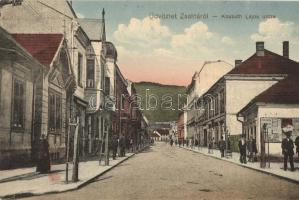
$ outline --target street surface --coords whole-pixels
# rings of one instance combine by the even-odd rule
[[[200,199],[299,199],[299,185],[268,175],[235,165],[231,163],[212,158],[196,153],[162,143],[155,143],[155,145],[131,158],[97,179],[92,183],[76,191],[50,195],[33,197],[27,199],[46,200],[50,199],[58,200],[67,199],[76,200],[80,199],[93,200],[105,199],[106,200],[125,199],[129,200],[140,199],[181,199],[179,200]]]

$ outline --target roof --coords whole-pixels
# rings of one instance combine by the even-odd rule
[[[117,51],[113,43],[111,42],[106,41],[104,45],[105,45],[106,55],[106,57],[112,58],[116,60],[117,60]]]
[[[223,60],[217,60],[213,61],[205,61],[198,72],[195,72],[192,78],[192,82],[190,84],[187,88],[187,93],[189,93],[191,89],[195,86],[195,82],[199,80],[199,87],[197,93],[199,96],[203,94],[205,92],[216,82],[224,75],[230,71],[233,67],[232,65],[227,62]]]
[[[4,29],[0,26],[0,39],[1,43],[0,46],[6,50],[10,52],[10,51],[14,51],[18,52],[18,55],[22,55],[21,56],[26,58],[33,62],[34,62],[39,65],[41,65],[29,52],[13,39],[13,37]]]
[[[100,19],[95,19],[81,18],[77,18],[77,20],[82,28],[89,38],[90,40],[95,41],[100,41],[102,40],[101,35],[102,37],[102,20]]]
[[[245,74],[249,75],[258,74],[287,74],[298,73],[299,75],[299,63],[289,59],[277,54],[265,49],[265,53],[264,56],[257,56],[256,53],[254,54],[240,65],[234,68],[229,72],[228,71],[227,75],[238,74]]]
[[[291,76],[293,77],[288,77],[285,79],[275,84],[268,89],[257,96],[254,100],[256,102],[270,103],[283,104],[299,104],[299,81],[297,77]]]
[[[14,39],[24,48],[35,58],[41,63],[45,65],[50,65],[52,62],[56,53],[57,52],[63,38],[63,34],[11,34]]]
[[[161,135],[169,135],[169,130],[167,129],[157,129],[156,131]]]
[[[290,76],[280,81],[261,93],[257,96],[240,111],[239,113],[243,112],[252,105],[256,103],[260,103],[279,104],[299,104],[299,81],[296,75],[290,75]]]

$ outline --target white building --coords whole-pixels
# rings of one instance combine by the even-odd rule
[[[223,135],[225,139],[230,136],[232,150],[237,150],[236,145],[240,135],[243,134],[242,125],[237,118],[238,112],[248,104],[252,99],[289,75],[293,73],[297,73],[298,63],[295,62],[289,59],[264,49],[264,42],[256,42],[256,53],[242,63],[238,65],[219,80],[199,99],[204,111],[200,117],[199,124],[201,144],[206,146],[209,140],[213,137],[216,144]],[[258,141],[260,140],[259,136],[256,132],[256,126],[253,129],[253,137]],[[204,98],[207,93],[210,97],[208,98]]]
[[[254,137],[258,138],[256,142],[259,152],[266,154],[268,153],[272,156],[281,157],[281,144],[282,140],[285,136],[284,132],[286,128],[292,131],[292,136],[293,142],[299,135],[299,87],[298,74],[294,76],[289,75],[286,79],[282,80],[257,96],[251,101],[240,111],[238,115],[243,127],[243,133],[246,134],[246,138]],[[268,143],[269,145],[269,153],[268,150]],[[299,62],[298,67],[299,69]],[[295,153],[295,146],[294,151]]]
[[[204,63],[199,71],[194,73],[192,80],[190,84],[187,89],[187,100],[186,113],[187,117],[186,121],[185,138],[198,138],[199,131],[196,125],[200,112],[198,112],[198,103],[197,105],[198,98],[202,96],[216,81],[233,68],[233,66],[224,61],[219,60],[217,61],[208,61]]]

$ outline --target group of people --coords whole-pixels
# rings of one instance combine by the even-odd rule
[[[286,136],[282,141],[281,146],[283,157],[284,165],[284,169],[286,172],[287,168],[287,162],[289,161],[290,163],[291,171],[295,171],[294,165],[294,161],[293,157],[295,153],[294,150],[294,143],[292,139],[291,138],[292,132],[290,131],[291,132],[286,132],[285,135]],[[257,148],[256,145],[256,140],[251,137],[248,143],[246,143],[245,137],[242,135],[240,139],[238,144],[240,153],[240,162],[246,164],[247,162],[246,154],[248,148],[249,156],[249,161],[256,161]],[[299,136],[297,136],[295,140],[296,150],[297,155],[298,153],[298,160],[299,158]]]
[[[118,137],[115,133],[112,137],[111,145],[110,147],[112,150],[112,156],[115,161],[117,153],[118,147],[119,149],[119,157],[123,157],[125,156],[126,146],[132,153],[133,151],[133,139],[131,139],[125,140],[127,139],[123,136],[125,135],[120,135],[119,139]]]

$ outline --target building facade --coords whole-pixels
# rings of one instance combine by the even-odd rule
[[[222,135],[226,140],[229,136],[231,143],[231,149],[238,151],[237,142],[241,134],[243,134],[242,125],[236,116],[240,110],[258,95],[285,78],[289,74],[296,73],[297,69],[296,62],[290,60],[264,49],[264,43],[260,42],[257,42],[256,47],[256,53],[245,61],[240,64],[236,65],[236,67],[226,74],[209,89],[206,94],[212,95],[207,99],[204,94],[199,100],[203,108],[203,113],[200,117],[198,126],[200,130],[201,145],[206,146],[212,138],[215,146],[217,148],[217,143]],[[253,136],[258,142],[260,140],[259,136],[256,132],[256,127],[252,129],[254,133]]]
[[[290,75],[257,96],[251,101],[238,113],[239,121],[242,122],[243,133],[245,134],[248,141],[252,138],[260,138],[255,142],[259,150],[260,154],[268,154],[275,157],[281,157],[281,143],[285,135],[285,131],[291,131],[293,142],[299,135],[299,97],[298,93],[299,89],[299,82],[296,76]],[[295,146],[294,151],[295,153]]]
[[[190,84],[187,89],[187,102],[186,111],[187,115],[186,134],[185,138],[188,139],[200,140],[200,131],[199,124],[200,117],[203,113],[203,111],[200,103],[199,98],[205,95],[205,98],[211,99],[211,95],[206,91],[225,74],[230,71],[233,67],[225,61],[217,60],[219,61],[208,61],[204,63],[200,70],[193,75],[192,80]],[[206,139],[203,140],[206,141]],[[203,134],[206,135],[208,134]]]
[[[31,147],[33,142],[31,132],[33,131],[32,127],[34,106],[34,87],[39,77],[46,68],[15,40],[10,34],[0,27],[0,38],[1,42],[0,49],[0,144],[0,168],[6,168],[17,167],[19,163],[22,163],[31,160]]]

